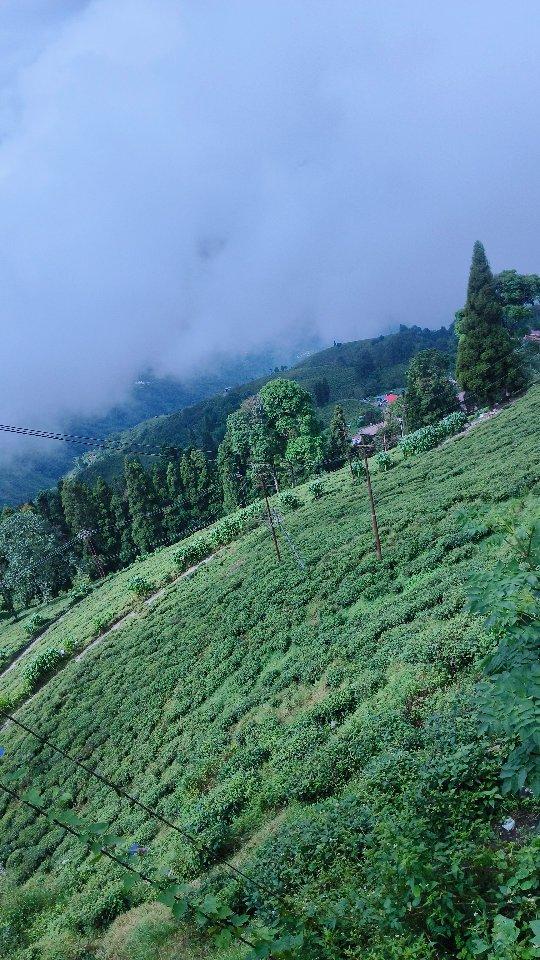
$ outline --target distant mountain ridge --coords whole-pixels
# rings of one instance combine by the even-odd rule
[[[225,389],[268,372],[273,369],[296,361],[305,353],[320,347],[320,342],[313,338],[289,347],[273,347],[232,360],[221,356],[214,358],[212,372],[205,370],[194,376],[180,380],[171,376],[163,377],[144,371],[139,374],[125,403],[113,407],[102,417],[78,417],[65,424],[63,431],[74,434],[106,438],[123,432],[142,422],[161,415],[166,415],[202,401]],[[27,457],[21,456],[6,464],[0,463],[0,504],[16,504],[32,499],[39,490],[51,487],[67,472],[73,468],[79,449],[71,445],[57,443],[53,450],[40,453],[39,449]],[[46,424],[37,421],[30,426],[47,428]]]
[[[250,381],[173,413],[144,421],[117,437],[127,444],[138,447],[185,446],[192,444],[206,449],[217,446],[223,437],[227,416],[239,407],[246,398],[254,394],[270,379],[278,375],[293,379],[313,393],[317,383],[327,381],[329,400],[317,410],[323,420],[328,420],[335,403],[343,403],[349,418],[361,411],[363,398],[404,386],[409,359],[422,349],[436,348],[447,354],[450,362],[455,354],[456,338],[452,327],[433,330],[402,326],[397,333],[370,339],[341,343],[312,354],[290,369],[273,373]],[[123,455],[115,453],[99,451],[86,453],[78,459],[73,472],[90,485],[100,476],[110,481],[123,470]]]

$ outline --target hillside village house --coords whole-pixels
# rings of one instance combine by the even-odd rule
[[[351,443],[355,446],[361,445],[364,442],[375,438],[384,425],[384,421],[379,423],[368,425],[360,429],[351,439]]]

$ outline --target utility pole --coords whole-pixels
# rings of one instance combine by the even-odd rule
[[[259,484],[262,490],[265,502],[268,522],[270,526],[276,554],[278,560],[281,564],[281,556],[272,512],[270,508],[266,485],[262,473],[259,479]]]
[[[382,557],[381,545],[380,538],[373,494],[367,454],[367,448],[364,444],[360,444],[363,455],[369,501],[370,501],[371,520],[375,544],[376,554],[379,561]]]

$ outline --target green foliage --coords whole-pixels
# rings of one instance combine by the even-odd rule
[[[42,683],[45,678],[56,669],[66,654],[65,650],[61,651],[53,647],[47,647],[36,655],[24,669],[23,674],[23,681],[30,692],[34,691]]]
[[[145,578],[139,575],[133,578],[130,582],[130,588],[138,599],[143,599],[151,593],[153,589],[153,585]]]
[[[387,471],[396,465],[395,457],[389,452],[381,451],[373,457],[372,464],[384,472]]]
[[[439,445],[444,440],[460,432],[467,422],[467,416],[461,410],[449,415],[433,426],[424,427],[405,436],[398,445],[405,457],[413,456],[419,453],[428,451]]]
[[[527,788],[540,799],[540,521],[530,526],[519,526],[513,530],[508,543],[511,553],[489,571],[478,576],[471,592],[471,609],[476,613],[487,615],[487,626],[497,646],[486,660],[485,671],[488,678],[482,689],[483,711],[486,728],[502,738],[506,758],[501,774],[504,794]]]
[[[534,274],[528,275],[522,275],[513,270],[506,270],[494,276],[495,290],[497,296],[503,307],[503,319],[505,326],[511,334],[520,336],[527,333],[534,324],[535,315],[534,306],[540,299],[540,276]]]
[[[407,386],[404,404],[407,431],[415,431],[423,427],[435,425],[447,415],[459,409],[455,387],[448,377],[448,357],[436,350],[431,349],[419,352],[410,362],[407,377]]]
[[[92,624],[92,628],[93,636],[96,637],[100,636],[108,629],[109,623],[106,617],[101,616],[93,619]]]
[[[135,545],[139,552],[144,553],[152,549],[159,540],[162,534],[161,515],[159,500],[156,494],[152,480],[138,460],[128,459],[125,465],[126,495],[131,519],[131,536]]]
[[[316,477],[308,483],[307,488],[313,499],[320,499],[324,495],[325,491],[325,486],[323,481],[320,477]]]
[[[503,310],[482,243],[476,242],[474,247],[465,308],[460,313],[457,324],[458,344],[456,375],[462,389],[473,396],[478,402],[491,404],[505,396],[522,388],[525,383],[523,366],[511,335],[503,324]]]
[[[511,949],[519,960],[530,960],[538,902],[538,839],[533,835],[540,810],[529,794],[503,795],[498,781],[506,744],[493,731],[482,732],[477,682],[496,643],[481,617],[464,609],[471,569],[491,570],[499,547],[498,517],[514,500],[522,521],[537,517],[540,488],[540,390],[536,390],[455,442],[372,474],[383,547],[382,562],[374,556],[368,504],[363,486],[352,482],[348,470],[325,476],[326,496],[316,499],[297,489],[300,506],[286,515],[286,527],[306,564],[302,568],[287,550],[278,564],[258,502],[108,578],[50,628],[45,644],[57,647],[69,636],[86,646],[94,617],[105,614],[111,623],[134,608],[129,583],[137,575],[165,588],[163,595],[76,663],[66,661],[24,710],[24,721],[95,767],[197,838],[194,846],[10,725],[3,733],[2,777],[22,771],[51,806],[57,786],[69,794],[69,808],[85,823],[114,823],[114,832],[148,849],[133,861],[139,870],[177,881],[214,910],[227,909],[258,931],[271,926],[270,938],[296,935],[280,918],[283,903],[298,921],[309,918],[302,945],[293,948],[293,960],[470,960],[485,942],[485,957],[499,958],[503,916],[519,930]],[[0,806],[3,864],[20,888],[33,877],[63,894],[27,927],[25,945],[11,948],[10,960],[26,960],[46,942],[74,937],[99,955],[115,916],[128,935],[131,909],[154,895],[145,885],[122,889],[121,868],[97,859],[59,828],[2,796]],[[151,959],[204,956],[223,960],[233,945],[216,947],[192,911]],[[234,538],[194,575],[180,579],[173,555],[191,543],[210,548],[226,535]],[[271,889],[263,896],[224,867],[225,856]],[[2,681],[2,693],[22,681],[19,666]],[[500,826],[509,815],[517,821],[516,836],[506,837]]]
[[[50,888],[46,888],[43,884],[34,883],[18,888],[9,882],[4,875],[0,881],[0,955],[5,958],[14,957],[17,951],[24,948],[30,944],[32,939],[32,927],[36,918],[45,908],[50,907],[54,902],[54,896]]]
[[[301,501],[296,494],[289,490],[287,490],[280,494],[279,500],[280,504],[287,510],[295,510],[301,505]]]
[[[49,523],[31,511],[21,511],[4,518],[0,523],[0,570],[3,566],[3,581],[21,603],[25,605],[34,598],[46,599],[52,596],[69,583],[69,566],[64,555],[59,550],[59,543]]]
[[[330,389],[328,381],[326,377],[316,380],[313,385],[313,392],[316,404],[320,407],[324,406],[329,403],[330,397]]]
[[[27,620],[24,627],[25,631],[29,637],[35,637],[45,629],[48,623],[47,619],[37,612]]]

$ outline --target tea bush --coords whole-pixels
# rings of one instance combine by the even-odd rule
[[[433,449],[444,440],[460,432],[466,424],[468,419],[465,413],[456,411],[443,419],[433,426],[424,427],[407,435],[399,441],[398,446],[406,457]]]
[[[196,575],[178,580],[178,546],[171,547],[110,578],[49,629],[46,645],[61,650],[68,636],[85,646],[95,617],[107,616],[108,624],[133,607],[129,581],[139,575],[156,584],[171,581],[161,597],[77,661],[66,661],[21,711],[22,719],[197,837],[194,846],[11,725],[3,731],[2,773],[19,772],[48,799],[59,786],[81,817],[114,824],[114,830],[148,848],[139,868],[156,867],[264,923],[273,919],[281,894],[294,914],[321,917],[335,909],[335,926],[322,947],[310,941],[295,953],[297,960],[460,960],[533,957],[533,924],[538,907],[538,804],[526,791],[502,793],[499,774],[511,747],[499,731],[483,730],[478,685],[497,641],[481,614],[466,609],[470,575],[495,570],[502,544],[497,517],[506,513],[518,489],[527,493],[514,503],[518,518],[537,517],[540,491],[540,389],[454,442],[372,474],[384,557],[375,557],[365,485],[346,470],[325,477],[326,495],[315,500],[298,489],[299,506],[283,519],[305,565],[285,550],[279,564],[258,506],[239,513],[240,535],[219,523],[186,542],[200,560],[217,553]],[[96,862],[80,843],[28,809],[1,796],[0,803],[1,857],[8,875],[20,889],[39,878],[44,890],[61,890],[62,902],[45,901],[26,928],[25,941],[10,947],[10,960],[45,956],[55,932],[68,960],[68,937],[100,954],[110,922],[153,896],[144,886],[125,892],[114,865]],[[177,927],[152,960],[174,956],[243,959],[243,947],[216,947],[189,927]],[[271,890],[264,896],[224,867],[225,856]],[[5,677],[5,687],[22,681],[19,668]],[[511,816],[516,832],[508,837],[501,826]]]
[[[138,599],[143,599],[151,593],[153,589],[153,585],[145,578],[141,576],[136,576],[131,580],[129,585],[131,590]]]
[[[323,481],[320,477],[316,477],[308,483],[307,488],[313,499],[319,499],[325,492],[325,486]]]
[[[61,650],[51,647],[47,647],[30,661],[23,671],[23,681],[30,691],[35,690],[42,682],[60,663],[66,654],[66,650]]]
[[[45,629],[48,623],[47,619],[39,613],[36,613],[30,617],[25,624],[25,631],[30,638],[34,637]]]

